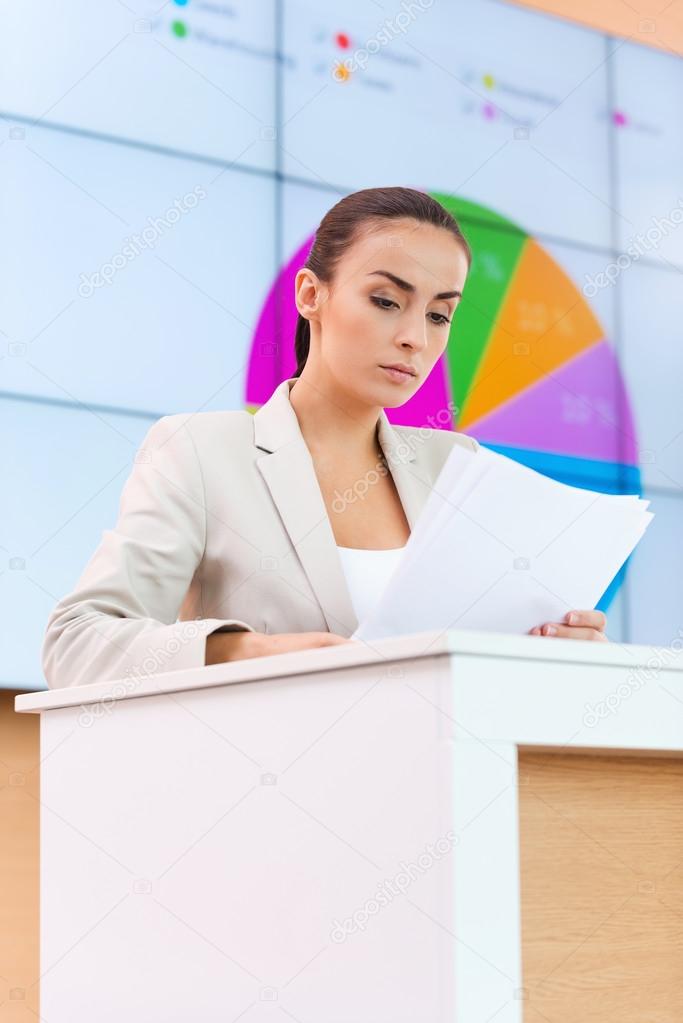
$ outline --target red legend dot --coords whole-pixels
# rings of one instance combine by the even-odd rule
[[[335,36],[335,41],[338,46],[343,49],[346,49],[350,47],[350,38],[344,33],[337,33]]]

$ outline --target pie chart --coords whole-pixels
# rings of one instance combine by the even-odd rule
[[[484,445],[564,483],[603,492],[641,494],[633,414],[614,349],[581,289],[542,245],[512,221],[487,208],[458,197],[432,191],[431,195],[456,217],[473,251],[473,260],[459,307],[453,318],[447,348],[418,392],[400,408],[386,410],[389,421],[399,425],[425,426],[438,411],[443,428],[466,432]],[[295,373],[294,341],[297,313],[293,297],[296,272],[305,262],[315,237],[312,233],[284,264],[268,294],[254,330],[247,372],[245,403],[252,412],[269,398],[277,384]],[[626,564],[604,593],[597,607],[606,611],[623,579]],[[456,417],[443,414],[453,405]]]

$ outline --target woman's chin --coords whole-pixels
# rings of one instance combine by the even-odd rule
[[[415,393],[418,388],[412,385],[403,387],[399,387],[392,385],[388,387],[383,388],[380,402],[383,408],[397,408],[403,406]]]
[[[410,397],[407,397],[402,400],[395,399],[392,401],[384,401],[381,406],[386,409],[389,408],[393,409],[401,407],[406,404]]]

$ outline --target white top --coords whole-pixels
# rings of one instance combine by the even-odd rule
[[[359,549],[337,546],[357,620],[361,623],[368,612],[380,597],[390,577],[398,565],[405,547],[390,549]]]

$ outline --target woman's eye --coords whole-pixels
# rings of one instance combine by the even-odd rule
[[[387,309],[394,305],[397,309],[398,308],[397,304],[391,300],[378,296],[371,296],[371,301],[380,308]],[[436,319],[432,321],[438,325],[443,325],[451,322],[449,318],[442,314],[435,314],[429,314],[436,317]],[[388,305],[382,305],[382,303],[388,303]]]
[[[395,306],[396,304],[391,300],[381,297],[375,296],[371,297],[372,302],[379,306],[381,308],[387,309],[390,306]],[[389,306],[386,306],[379,304],[385,302],[389,303]]]

